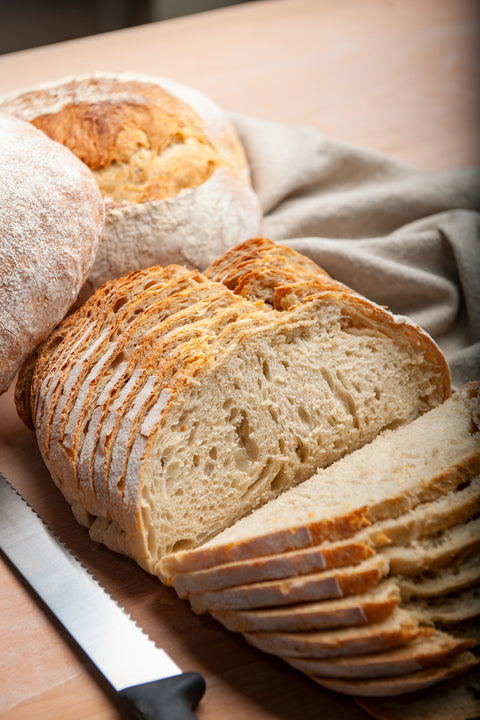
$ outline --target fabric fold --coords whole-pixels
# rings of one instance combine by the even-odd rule
[[[234,121],[250,161],[253,183],[264,213],[263,234],[276,242],[282,242],[311,258],[333,276],[379,304],[388,306],[393,312],[408,316],[433,336],[448,358],[454,388],[469,380],[480,379],[480,168],[473,167],[434,171],[423,170],[372,149],[335,140],[308,126],[275,123],[233,114]]]

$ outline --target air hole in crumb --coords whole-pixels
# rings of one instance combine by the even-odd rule
[[[289,484],[290,480],[290,473],[287,472],[285,468],[281,468],[272,480],[270,484],[271,490],[275,493],[279,492],[284,488],[286,484]]]
[[[171,548],[171,552],[174,553],[182,551],[191,549],[195,546],[195,542],[193,539],[189,539],[185,538],[177,541],[173,544]]]
[[[309,450],[306,444],[301,440],[297,438],[297,445],[295,451],[297,456],[302,463],[308,459],[309,455]]]
[[[117,354],[112,361],[110,366],[111,370],[115,370],[126,358],[125,353],[122,351]]]
[[[262,364],[262,371],[265,378],[270,381],[271,379],[271,373],[269,364],[267,360],[264,360]]]
[[[392,421],[385,426],[384,426],[383,430],[394,430],[404,424],[404,420],[397,419]]]
[[[257,460],[259,453],[258,446],[254,439],[251,436],[250,427],[248,419],[242,411],[241,416],[242,418],[240,423],[235,428],[238,437],[239,443],[245,450],[249,459],[253,461]]]
[[[234,400],[230,397],[228,397],[224,402],[222,407],[224,408],[222,409],[228,410],[231,408],[233,401]]]
[[[301,405],[298,409],[298,414],[301,421],[308,425],[312,424],[311,423],[311,419],[307,411]]]
[[[128,302],[128,298],[124,297],[120,297],[117,301],[113,307],[113,312],[116,313]]]
[[[268,410],[274,422],[277,423],[278,421],[278,416],[277,409],[269,405]]]
[[[216,460],[217,458],[217,449],[216,447],[212,447],[209,452],[209,456],[212,460]]]
[[[198,467],[200,464],[200,457],[198,454],[194,454],[192,460],[193,465],[194,467]]]
[[[471,435],[475,435],[479,432],[480,428],[480,425],[475,422],[475,418],[472,417],[470,420],[470,433]]]

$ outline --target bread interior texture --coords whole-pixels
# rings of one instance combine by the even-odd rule
[[[373,439],[380,430],[407,422],[435,402],[428,373],[415,352],[399,352],[395,342],[379,329],[345,324],[339,303],[312,302],[283,317],[273,331],[271,326],[256,328],[223,344],[219,336],[207,357],[187,379],[183,376],[181,392],[167,387],[162,389],[164,407],[159,414],[158,402],[142,417],[141,427],[128,450],[123,502],[106,527],[104,519],[95,522],[91,534],[116,546],[139,532],[146,545],[133,553],[153,573],[163,555],[199,545],[248,512],[356,448]],[[136,533],[131,525],[134,502]],[[121,527],[130,528],[125,537]]]

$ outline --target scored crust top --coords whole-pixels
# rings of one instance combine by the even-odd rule
[[[0,110],[28,121],[68,148],[91,169],[105,202],[105,226],[93,266],[76,302],[81,304],[106,281],[120,277],[133,270],[159,265],[177,264],[202,270],[227,249],[260,233],[262,220],[260,202],[250,181],[250,167],[235,127],[226,113],[202,92],[167,79],[129,73],[93,73],[83,76],[71,77],[15,92],[0,98]]]
[[[180,98],[178,85],[166,81],[161,84],[143,76],[101,74],[73,79],[53,85],[45,85],[5,99],[0,103],[3,109],[31,122],[51,138],[65,145],[92,170],[105,200],[116,204],[124,202],[143,202],[176,196],[183,188],[194,188],[206,181],[219,166],[234,169],[248,184],[248,167],[242,146],[226,119],[221,123],[206,98],[199,103],[190,87],[183,92],[185,99]],[[176,95],[168,90],[169,84]]]

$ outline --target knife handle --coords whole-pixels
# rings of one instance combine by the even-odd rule
[[[194,720],[195,716],[192,711],[203,696],[206,688],[205,679],[197,672],[188,672],[178,675],[126,688],[118,692],[118,693],[135,718],[142,718],[146,720]]]

